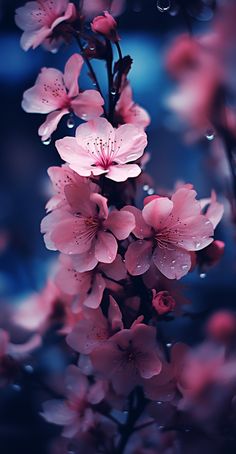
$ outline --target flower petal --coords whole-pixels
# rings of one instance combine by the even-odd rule
[[[128,271],[131,275],[140,275],[145,273],[149,269],[151,261],[152,255],[152,241],[139,240],[130,244],[127,251],[125,255],[125,264]]]
[[[104,224],[104,227],[111,231],[118,240],[123,240],[127,238],[134,228],[135,226],[135,220],[133,214],[125,210],[115,210],[111,212],[110,212],[107,219]]]
[[[146,204],[142,211],[142,214],[145,222],[156,230],[162,228],[165,223],[166,220],[169,216],[172,211],[173,207],[173,202],[166,197],[159,197]]]
[[[111,234],[107,232],[99,232],[97,238],[95,245],[95,256],[99,262],[107,263],[111,263],[115,260],[117,253],[118,245],[117,247],[117,242],[114,236]]]
[[[173,246],[172,250],[166,249],[156,248],[153,255],[153,260],[156,266],[159,270],[165,276],[169,279],[179,279],[188,273],[191,267],[191,257],[190,253],[184,250]]]

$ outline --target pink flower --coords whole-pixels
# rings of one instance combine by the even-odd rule
[[[196,192],[188,187],[182,187],[175,192],[170,199],[166,197],[157,197],[146,204],[142,212],[134,207],[125,207],[136,217],[136,226],[133,232],[139,240],[130,244],[125,256],[126,266],[130,274],[135,275],[139,275],[145,273],[149,268],[152,261],[162,274],[170,279],[178,279],[187,274],[191,266],[191,251],[197,251],[202,249],[209,245],[213,240],[212,236],[214,231],[211,221],[205,216],[201,214],[201,205],[196,199]]]
[[[160,315],[163,315],[170,312],[174,310],[176,304],[174,298],[166,291],[161,291],[157,293],[155,289],[153,289],[152,292],[153,294],[152,305],[157,313]]]
[[[156,342],[156,332],[155,328],[139,323],[134,323],[130,329],[124,329],[120,331],[92,351],[90,355],[94,369],[103,377],[110,379],[114,389],[117,393],[127,395],[138,385],[142,384],[144,380],[159,374],[162,367]]]
[[[150,118],[146,110],[141,107],[133,101],[132,94],[132,90],[130,84],[126,82],[121,92],[120,97],[116,105],[115,112],[115,117],[117,124],[121,125],[122,124],[133,124],[138,127],[145,129],[150,123]]]
[[[87,376],[84,376],[76,366],[70,365],[67,370],[66,383],[66,388],[67,400],[51,400],[44,403],[42,415],[46,421],[57,425],[64,426],[62,434],[64,437],[71,438],[80,433],[86,432],[95,424],[95,414],[90,406],[95,405],[102,401],[105,395],[106,388],[104,382],[99,381],[90,386]]]
[[[65,161],[69,164],[70,168],[82,176],[100,175],[104,173],[106,177],[118,182],[127,180],[130,177],[135,177],[139,175],[141,171],[140,167],[136,164],[127,164],[131,161],[134,161],[141,157],[147,144],[147,140],[145,132],[130,124],[121,125],[116,131],[109,122],[103,118],[98,118],[79,126],[76,131],[76,138],[70,137],[66,137],[60,140],[56,141],[56,146],[61,157]]]
[[[77,266],[79,269],[87,267],[87,263],[78,256],[74,256],[60,255],[60,266],[55,278],[55,282],[60,289],[67,294],[72,295],[78,295],[78,306],[82,308],[82,305],[92,308],[97,308],[101,302],[105,288],[109,288],[109,278],[117,281],[125,279],[127,273],[123,262],[119,254],[111,264],[100,264],[92,270],[83,272],[77,272]]]
[[[109,11],[104,11],[103,17],[102,15],[101,15],[94,18],[91,24],[91,27],[93,32],[102,34],[104,36],[114,42],[116,42],[120,39],[117,33],[117,24],[115,20],[108,12]]]
[[[38,131],[43,140],[47,140],[56,129],[61,118],[65,115],[71,112],[75,113],[78,117],[85,120],[89,120],[100,116],[104,112],[102,107],[104,101],[99,92],[95,90],[87,90],[83,92],[79,92],[78,79],[83,63],[83,58],[78,54],[73,54],[66,63],[64,73],[54,68],[43,68],[36,81],[35,85],[31,88],[25,91],[23,97],[22,106],[25,111],[29,113],[35,113],[48,114],[45,122],[40,127]]]
[[[86,355],[90,354],[100,343],[108,339],[115,332],[123,328],[122,315],[118,305],[114,299],[110,295],[110,299],[108,313],[108,319],[104,316],[100,308],[91,310],[90,308],[83,311],[83,318],[79,321],[71,332],[67,337],[67,342],[69,346],[79,353]]]
[[[111,263],[115,260],[117,253],[117,239],[122,240],[126,239],[134,228],[135,224],[134,216],[123,209],[119,211],[115,209],[109,213],[106,198],[99,194],[91,192],[91,188],[89,182],[83,183],[81,182],[80,186],[72,185],[66,185],[64,191],[67,202],[67,207],[55,210],[47,215],[43,220],[41,226],[47,248],[51,250],[58,250],[65,254],[71,254],[78,255],[76,269],[80,271],[87,271],[95,268],[98,262],[107,263]]]
[[[212,315],[207,324],[207,332],[210,337],[217,341],[223,342],[227,342],[232,341],[232,339],[236,337],[236,319],[235,314],[229,311],[225,310],[221,310]]]
[[[17,9],[15,19],[17,26],[24,32],[21,38],[21,46],[26,51],[31,48],[35,49],[37,47],[50,37],[57,26],[65,21],[70,21],[76,19],[76,10],[75,5],[67,0],[38,0],[27,2],[24,6]]]
[[[67,332],[69,327],[77,321],[75,316],[70,310],[71,297],[61,292],[54,282],[49,280],[46,285],[40,293],[34,293],[21,302],[14,312],[13,320],[15,324],[27,330],[32,331],[38,330],[39,332],[43,332],[53,323],[59,323],[63,325],[63,331]]]

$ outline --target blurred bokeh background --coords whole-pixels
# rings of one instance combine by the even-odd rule
[[[54,145],[54,139],[71,134],[66,125],[66,120],[62,121],[50,144],[46,146],[41,143],[36,131],[43,120],[40,115],[27,114],[20,108],[23,91],[32,86],[42,66],[63,68],[68,57],[78,49],[75,44],[63,48],[56,54],[50,53],[41,48],[24,52],[20,47],[19,41],[21,33],[14,23],[14,10],[25,2],[18,0],[0,0],[0,92],[1,106],[0,203],[0,290],[2,306],[17,304],[33,291],[39,291],[45,283],[47,274],[56,254],[46,251],[40,229],[40,222],[44,215],[44,208],[50,192],[47,167],[61,163]],[[198,1],[187,2],[191,7],[187,16],[172,8],[172,13],[160,11],[156,0],[127,0],[118,19],[123,54],[130,54],[134,61],[129,76],[136,101],[150,113],[152,120],[148,129],[149,143],[148,150],[152,154],[146,170],[154,177],[156,188],[172,190],[177,181],[193,183],[200,197],[209,197],[212,187],[223,200],[229,185],[227,163],[223,163],[226,170],[222,176],[215,170],[213,144],[204,136],[196,142],[186,142],[180,123],[167,108],[166,100],[175,87],[165,69],[165,53],[178,34],[188,31],[189,23],[196,34],[209,30],[216,14],[215,2],[205,2],[203,7]],[[220,263],[202,278],[196,270],[182,281],[183,290],[192,303],[190,311],[213,311],[220,306],[235,308],[235,278],[236,274],[234,226],[230,223],[228,214],[229,208],[226,202],[226,216],[216,231],[216,237],[226,242],[225,254]],[[5,454],[19,452],[23,454],[45,454],[42,432],[47,439],[48,425],[28,410],[32,407],[32,395],[5,395],[0,406],[0,453]],[[176,338],[192,343],[203,337],[203,320],[183,318],[175,326]],[[94,65],[104,90],[106,86],[106,76],[103,62],[95,61]],[[22,416],[24,427],[33,427],[31,434],[21,435],[22,427],[18,426],[19,434],[12,429],[14,420],[19,423]],[[80,83],[82,88],[92,87],[84,68]],[[33,451],[31,442],[37,438]],[[173,333],[171,322],[167,328]],[[16,452],[18,442],[22,448]],[[16,441],[9,440],[13,436]]]

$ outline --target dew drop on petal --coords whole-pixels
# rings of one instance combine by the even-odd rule
[[[172,260],[171,263],[174,264],[176,263],[176,260]]]
[[[168,11],[171,7],[171,1],[169,0],[157,0],[156,6],[157,8],[160,12],[164,12]]]
[[[206,277],[206,273],[202,273],[204,272],[200,273],[200,275],[199,275],[201,279],[204,279]]]
[[[82,113],[81,117],[82,119],[86,119],[87,118],[87,114],[86,113]]]
[[[75,127],[75,121],[73,116],[70,116],[67,120],[67,126],[70,130],[71,129]]]
[[[212,141],[215,137],[215,135],[214,130],[209,129],[209,131],[208,129],[205,136],[208,141]]]
[[[198,248],[202,245],[201,244],[200,242],[196,242],[195,245],[196,248]]]
[[[43,145],[47,145],[46,146],[50,144],[51,142],[51,137],[47,138],[49,139],[43,140],[42,141]]]
[[[185,270],[189,267],[187,266],[189,265],[185,264],[183,266],[182,264],[182,269]]]

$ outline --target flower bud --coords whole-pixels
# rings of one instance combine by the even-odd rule
[[[161,291],[157,293],[153,288],[152,293],[153,295],[152,304],[155,310],[159,315],[163,315],[168,313],[174,310],[176,303],[172,296],[166,291]]]
[[[91,24],[92,31],[96,33],[99,33],[103,35],[108,39],[109,39],[114,42],[117,42],[119,39],[119,37],[116,30],[117,26],[117,22],[115,20],[108,12],[109,11],[104,11],[104,15],[98,16],[94,18]]]

